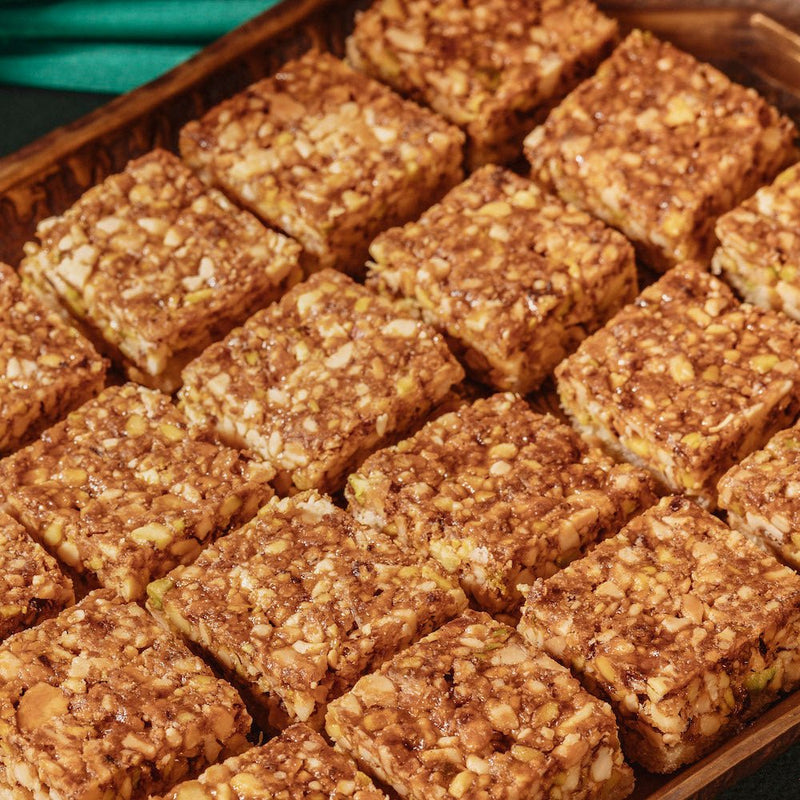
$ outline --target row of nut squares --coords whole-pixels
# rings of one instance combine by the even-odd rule
[[[392,538],[429,552],[452,572],[471,562],[470,592],[486,609],[511,611],[517,603],[514,583],[558,566],[595,539],[615,530],[643,501],[651,474],[663,490],[688,495],[707,508],[726,507],[739,525],[762,533],[790,562],[800,565],[798,481],[793,479],[796,428],[785,431],[800,413],[800,325],[781,312],[740,303],[721,280],[689,264],[671,269],[584,341],[554,371],[561,404],[585,439],[637,466],[618,466],[566,426],[536,414],[515,394],[468,402],[462,369],[436,331],[386,298],[332,270],[319,271],[206,350],[185,368],[177,406],[167,394],[132,383],[109,387],[0,462],[1,506],[81,577],[82,586],[110,585],[128,599],[140,598],[149,580],[195,558],[205,542],[245,522],[277,490],[282,496],[313,489],[335,494],[344,487],[363,523],[391,529]],[[68,395],[94,390],[103,381],[103,363],[87,343],[26,295],[9,269],[2,285],[13,296],[12,315],[35,320],[34,328],[5,337],[22,376],[16,406],[25,414],[47,405],[39,396],[47,390],[59,409]],[[547,505],[532,515],[533,501],[553,494],[576,515],[567,527],[575,536],[558,532]],[[397,517],[403,503],[426,501],[429,516],[407,524]],[[483,557],[459,541],[472,523],[489,549]],[[508,529],[510,550],[490,554],[492,538],[503,541]],[[431,529],[443,532],[444,540],[426,544]],[[38,353],[23,359],[20,346],[39,347]],[[541,541],[523,548],[532,533]]]
[[[720,280],[691,266],[672,270],[581,345],[556,371],[565,406],[583,391],[575,421],[602,430],[605,419],[631,419],[645,427],[615,440],[652,470],[614,462],[568,427],[509,393],[475,400],[427,422],[412,436],[369,455],[345,481],[346,512],[312,489],[270,500],[280,463],[216,443],[206,427],[189,424],[190,395],[183,390],[177,407],[166,394],[131,383],[109,388],[0,463],[0,485],[9,517],[3,519],[4,635],[67,607],[59,616],[10,636],[0,650],[0,765],[18,797],[75,785],[70,797],[90,797],[88,786],[133,797],[168,786],[240,746],[250,720],[237,696],[130,601],[146,598],[151,613],[202,653],[237,687],[262,730],[277,731],[300,722],[326,731],[367,770],[406,796],[420,798],[437,785],[442,796],[503,797],[543,785],[566,796],[624,796],[631,787],[610,710],[580,688],[565,667],[617,712],[625,753],[653,770],[670,770],[699,756],[800,680],[800,651],[794,632],[800,618],[800,577],[744,537],[762,524],[785,558],[796,556],[797,432],[784,431],[721,477],[719,498],[738,530],[733,532],[688,498],[656,500],[651,471],[667,484],[676,477],[706,505],[714,505],[713,481],[728,455],[735,461],[793,418],[800,396],[796,362],[798,327],[790,318],[739,303]],[[394,396],[431,407],[419,383],[398,387],[434,355],[441,371],[454,363],[425,326],[412,318],[375,316],[385,301],[336,272],[323,272],[288,292],[275,311],[326,310],[294,321],[308,340],[357,320],[365,325],[349,342],[369,342],[372,350],[319,358],[312,374],[351,366],[379,397],[374,364],[381,364]],[[255,366],[247,360],[246,328],[208,351],[218,372],[194,387],[198,398],[225,374],[220,400],[240,400],[232,375]],[[295,416],[310,448],[317,423],[326,443],[357,401],[357,394],[339,395],[340,410],[308,407]],[[74,608],[70,582],[28,534],[56,553],[82,593],[101,584]],[[247,785],[248,759],[212,770],[213,776]],[[354,383],[320,378],[331,395]],[[275,371],[295,351],[276,345]],[[286,413],[278,431],[286,439],[295,419]],[[287,398],[316,383],[304,381],[285,390]],[[500,620],[466,609],[468,599]],[[378,419],[360,429],[375,437]],[[175,692],[187,703],[175,711]]]
[[[550,577],[531,578],[518,623],[471,609],[455,575],[434,559],[411,554],[385,533],[366,527],[314,490],[268,502],[249,523],[209,545],[190,566],[180,566],[148,586],[147,610],[106,588],[90,591],[80,602],[0,643],[0,794],[13,800],[53,797],[75,800],[144,798],[164,793],[172,800],[275,797],[385,798],[381,785],[406,798],[625,798],[634,786],[625,756],[656,772],[669,772],[704,755],[781,695],[800,686],[800,575],[684,496],[666,497]],[[72,589],[40,551],[49,604],[68,602]],[[21,531],[4,519],[4,538],[22,554]],[[251,743],[259,732],[274,736],[264,746]],[[337,753],[318,734],[324,728]]]
[[[632,253],[624,238],[510,172],[486,166],[412,224],[377,236],[369,292],[336,273],[322,272],[196,358],[208,345],[287,290],[300,271],[332,265],[355,273],[376,233],[416,215],[460,180],[460,133],[326,56],[310,55],[186,128],[182,151],[202,176],[302,243],[270,231],[165,153],[153,153],[90,192],[63,217],[44,223],[20,270],[31,288],[81,321],[85,331],[136,380],[171,391],[183,383],[179,411],[163,395],[128,384],[105,392],[0,465],[6,510],[65,564],[81,594],[99,584],[138,600],[153,577],[148,604],[154,614],[201,649],[239,688],[262,727],[274,731],[299,720],[320,728],[329,699],[328,733],[373,773],[407,796],[505,797],[514,791],[621,797],[631,788],[612,717],[541,650],[566,664],[617,710],[628,756],[663,771],[693,760],[796,681],[796,577],[686,500],[672,499],[613,533],[655,500],[647,473],[611,462],[553,419],[537,416],[516,396],[495,396],[439,418],[399,445],[374,455],[347,481],[347,500],[360,525],[315,493],[268,503],[254,521],[198,554],[207,542],[251,519],[273,490],[336,489],[369,452],[419,425],[462,374],[429,322],[443,332],[472,374],[496,388],[527,392],[637,292]],[[249,719],[236,695],[132,606],[104,591],[6,643],[0,663],[9,687],[0,699],[0,787],[28,800],[58,787],[65,797],[142,796],[241,748]],[[790,126],[755,96],[651,37],[635,34],[527,140],[537,180],[627,233],[656,268],[708,253],[715,218],[772,176],[789,157]],[[714,506],[718,478],[798,414],[797,328],[787,319],[740,304],[719,280],[680,266],[625,309],[558,369],[561,399],[581,428],[657,474],[662,483]],[[102,389],[104,364],[85,341],[48,312],[3,270],[4,368],[9,388],[0,447],[9,452]],[[716,264],[749,299],[791,309],[792,171],[720,222]],[[761,533],[791,561],[796,438],[788,430],[722,478],[719,500],[737,527]],[[71,603],[71,583],[11,519],[4,519],[3,636]],[[363,17],[348,48],[354,64],[376,18],[395,54],[373,68],[391,83],[392,65],[427,58],[440,29],[402,31],[414,22],[381,2]],[[298,760],[313,751],[312,790],[330,767],[343,795],[375,791],[305,729],[292,729],[290,748]],[[275,773],[274,755],[252,752],[176,791],[200,798],[214,782],[246,787]],[[487,114],[476,98],[474,119],[449,118],[467,129],[471,165],[506,157],[478,140],[486,118],[508,125],[509,113]],[[516,614],[531,583],[520,636],[504,624],[470,612],[398,655],[397,651],[462,612],[467,600],[500,616]],[[528,46],[550,70],[541,87],[566,81],[558,56],[541,60],[544,32]],[[397,86],[448,116],[446,105],[414,86]],[[552,574],[604,537],[613,537],[558,574]],[[300,763],[277,781],[302,783]],[[258,459],[214,443],[209,430]],[[403,298],[410,315],[378,294]],[[503,76],[486,74],[494,94]],[[177,691],[185,707],[165,704]]]
[[[436,110],[442,117],[327,54],[312,51],[185,126],[179,139],[183,161],[162,150],[150,153],[86,193],[70,210],[41,223],[19,268],[26,285],[80,329],[133,380],[171,393],[180,387],[185,365],[307,274],[330,266],[360,279],[368,269],[368,283],[444,333],[472,375],[498,389],[530,393],[580,341],[636,296],[634,248],[646,263],[661,271],[687,260],[708,261],[719,237],[714,263],[749,300],[797,312],[800,276],[795,276],[798,174],[792,169],[750,201],[744,200],[794,158],[794,125],[755,93],[649,34],[635,31],[582,83],[612,46],[617,26],[582,0],[535,7],[484,0],[465,9],[458,3],[384,1],[360,15],[347,47],[350,62]],[[488,164],[521,156],[523,136],[550,105],[554,110],[524,139],[533,181]],[[506,68],[477,69],[469,81],[463,65],[491,63],[494,58]],[[465,137],[469,168],[483,165],[461,184]]]

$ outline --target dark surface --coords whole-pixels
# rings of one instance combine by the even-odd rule
[[[106,102],[112,95],[21,88],[0,85],[0,156],[10,153],[48,131],[72,121]],[[800,800],[800,744],[797,744],[756,773],[719,795],[719,800]]]
[[[102,105],[110,99],[112,95],[96,93],[83,93],[24,88],[0,85],[0,156],[13,152],[46,132],[75,119]]]
[[[719,795],[717,800],[797,800],[800,796],[800,744],[796,744],[790,749],[767,764],[760,770]]]

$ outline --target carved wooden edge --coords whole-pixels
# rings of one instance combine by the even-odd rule
[[[758,769],[800,740],[800,691],[796,691],[763,714],[736,736],[720,746],[699,762],[684,769],[672,776],[646,776],[641,787],[630,800],[711,800],[720,792]]]
[[[112,101],[75,122],[55,130],[0,161],[0,259],[16,266],[22,254],[22,245],[30,239],[39,220],[66,209],[87,189],[125,166],[127,161],[159,145],[174,150],[183,124],[254,81],[275,72],[284,62],[314,46],[341,54],[358,3],[329,0],[286,0],[208,46],[194,57],[155,80]]]
[[[680,11],[695,12],[699,10],[718,9],[726,9],[765,13],[791,26],[800,22],[800,9],[796,0],[598,0],[598,5],[607,9],[611,12],[616,10],[651,11]]]

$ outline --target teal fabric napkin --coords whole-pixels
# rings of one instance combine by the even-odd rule
[[[189,57],[202,47],[253,16],[277,4],[278,0],[116,0],[52,0],[48,2],[11,2],[4,0],[0,5],[0,83],[46,88],[120,93],[151,80]]]

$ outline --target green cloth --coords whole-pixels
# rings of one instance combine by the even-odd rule
[[[250,18],[276,4],[278,0],[77,0],[54,0],[46,2],[11,2],[0,2],[0,83],[55,89],[120,93],[151,80],[188,58],[203,46]]]

